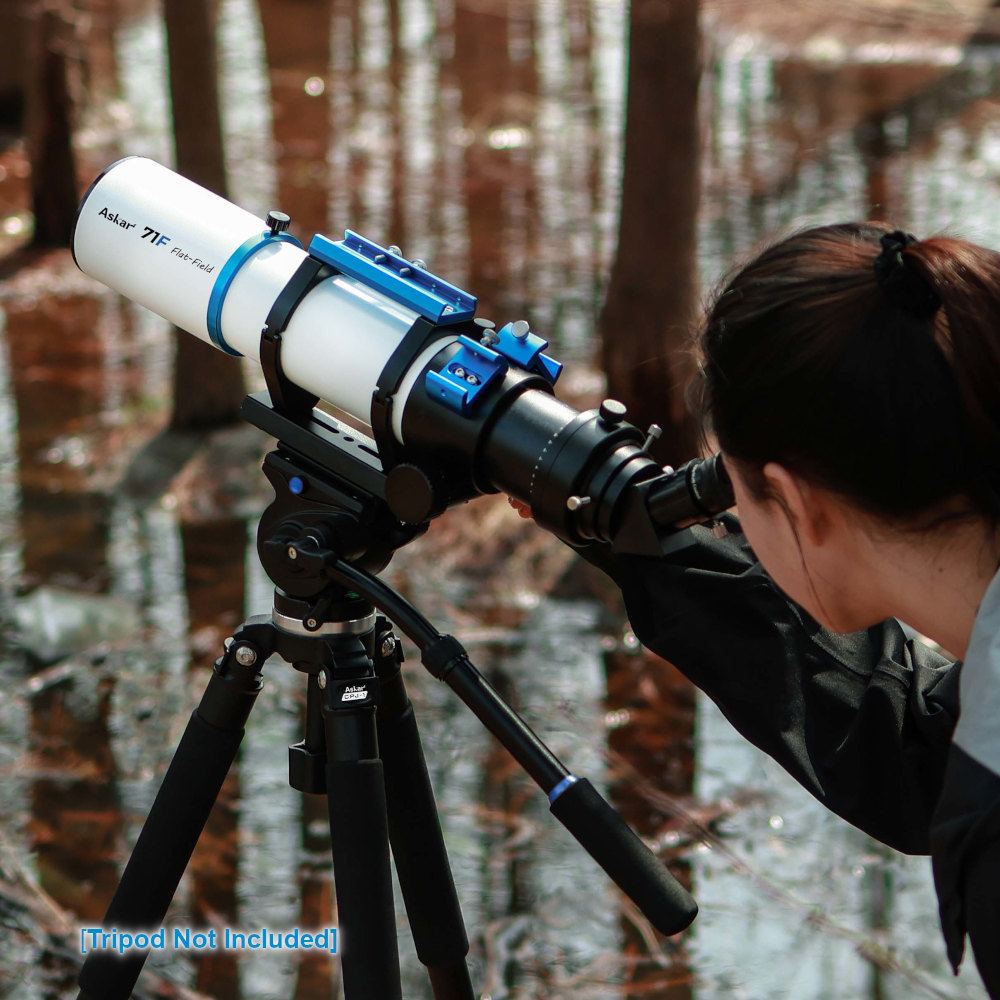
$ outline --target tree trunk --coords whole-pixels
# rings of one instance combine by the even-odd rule
[[[330,184],[328,157],[332,134],[332,123],[328,90],[331,81],[330,64],[330,46],[333,0],[311,0],[307,3],[284,0],[258,0],[270,85],[273,129],[277,160],[277,208],[291,215],[293,228],[303,235],[305,243],[313,233],[328,232],[328,203]],[[334,231],[345,228],[344,220],[334,220]]]
[[[163,8],[168,40],[169,71],[177,170],[184,176],[225,197],[227,193],[221,119],[219,104],[215,39],[215,0],[164,0]],[[178,331],[173,393],[174,406],[170,427],[176,430],[186,430],[236,422],[244,393],[243,379],[239,362],[189,334]]]
[[[643,428],[657,422],[665,431],[650,451],[658,461],[677,465],[696,454],[695,429],[683,397],[693,365],[687,346],[697,306],[697,224],[700,160],[698,105],[700,42],[697,0],[631,0],[628,94],[619,243],[600,320],[601,356],[610,395],[627,404],[630,421]],[[650,785],[664,787],[665,774],[674,776],[668,791],[681,797],[693,791],[693,688],[670,666],[618,652],[607,655],[608,705],[625,704],[634,715],[631,746],[612,738],[610,746],[641,772],[646,771]],[[674,954],[667,981],[659,964],[642,958],[647,952],[632,923],[624,920],[625,953],[638,959],[629,968],[624,992],[651,991],[669,1000],[691,1000],[692,979],[683,947]],[[622,784],[612,789],[612,801],[634,824],[641,835],[657,836],[663,820]],[[660,754],[650,754],[651,740],[660,740]],[[675,872],[685,883],[691,880],[683,868]]]
[[[31,185],[35,223],[33,242],[35,246],[69,246],[78,203],[73,136],[76,103],[79,99],[82,51],[76,29],[76,13],[70,0],[44,0],[36,4],[19,3],[20,14],[29,20],[23,36],[31,39],[27,92],[27,124],[29,155],[32,168]]]
[[[618,248],[600,321],[601,357],[610,395],[627,403],[630,421],[644,428],[653,422],[661,425],[665,433],[652,452],[659,461],[677,464],[696,454],[696,434],[683,396],[694,365],[687,347],[698,300],[696,258],[700,152],[698,117],[698,91],[701,59],[697,0],[632,0],[630,27],[627,120],[625,132],[624,174]]]
[[[26,95],[28,80],[29,55],[32,48],[31,30],[33,26],[28,16],[27,0],[9,0],[0,5],[0,125],[12,131],[22,131],[25,123]]]

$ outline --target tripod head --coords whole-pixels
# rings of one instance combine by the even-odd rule
[[[328,414],[315,410],[308,418],[296,420],[281,413],[271,403],[267,392],[247,396],[242,411],[244,418],[278,439],[278,448],[267,455],[262,468],[276,495],[262,516],[258,532],[258,554],[262,565],[277,587],[289,595],[308,600],[321,592],[329,583],[317,566],[290,554],[300,547],[331,550],[369,572],[378,573],[388,564],[394,551],[425,532],[428,523],[408,524],[394,515],[386,500],[386,480],[371,439]]]

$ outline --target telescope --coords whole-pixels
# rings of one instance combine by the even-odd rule
[[[374,443],[362,441],[385,477],[385,501],[399,521],[416,526],[477,495],[502,491],[529,505],[537,522],[573,546],[608,542],[614,552],[658,555],[676,530],[706,520],[732,504],[731,486],[718,456],[665,472],[646,452],[650,437],[625,421],[625,407],[612,400],[583,413],[558,400],[552,391],[563,366],[546,354],[547,343],[522,320],[500,326],[475,316],[476,298],[430,272],[421,260],[406,260],[397,247],[384,248],[349,230],[342,241],[316,234],[306,250],[288,233],[289,217],[275,211],[264,221],[148,158],[130,157],[111,165],[93,182],[80,207],[72,247],[80,269],[227,354],[249,357],[264,367],[272,402],[279,410],[304,416],[321,399],[370,426]]]
[[[418,956],[429,972],[435,1000],[473,1000],[465,932],[412,710],[401,676],[402,651],[389,622],[414,641],[428,670],[454,690],[548,796],[551,811],[662,933],[676,934],[694,920],[697,904],[587,780],[571,774],[474,667],[458,639],[438,632],[416,608],[377,577],[397,549],[417,538],[438,514],[480,495],[502,491],[530,506],[536,521],[571,545],[655,557],[685,544],[683,528],[711,520],[734,501],[720,456],[663,469],[646,451],[656,431],[641,432],[626,421],[625,407],[613,399],[582,413],[553,394],[562,367],[524,320],[500,326],[476,316],[476,298],[401,254],[348,230],[341,241],[317,234],[306,249],[289,232],[289,216],[274,210],[262,220],[147,158],[129,157],[110,166],[92,184],[80,205],[71,247],[80,269],[227,354],[259,362],[268,390],[246,397],[242,416],[278,440],[262,466],[276,494],[260,521],[256,549],[275,588],[272,615],[249,618],[228,640],[168,769],[104,920],[105,929],[149,931],[160,926],[235,755],[272,653],[307,676],[305,739],[289,748],[289,784],[302,791],[327,795],[341,937],[344,997],[400,1000],[400,978],[389,861],[392,853]],[[146,956],[90,954],[82,967],[80,1000],[128,1000]],[[322,401],[371,428],[371,437],[317,405]]]

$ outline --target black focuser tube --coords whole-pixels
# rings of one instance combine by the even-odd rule
[[[576,779],[551,804],[551,811],[614,881],[639,908],[656,929],[667,935],[675,935],[692,923],[698,911],[697,903],[590,783],[587,779]]]

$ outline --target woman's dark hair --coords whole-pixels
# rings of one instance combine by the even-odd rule
[[[1000,253],[945,236],[919,241],[879,223],[852,223],[809,229],[771,246],[729,280],[712,304],[700,340],[703,375],[698,409],[724,452],[739,463],[751,489],[761,493],[763,464],[773,460],[887,522],[917,524],[954,497],[965,498],[965,513],[1000,518]]]

